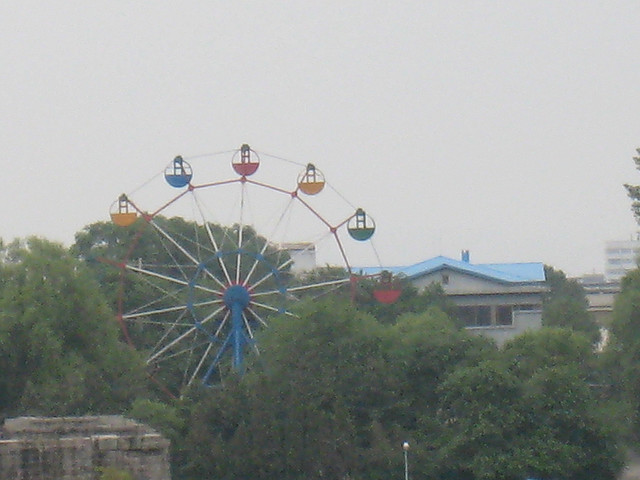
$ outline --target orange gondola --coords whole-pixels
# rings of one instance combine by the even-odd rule
[[[111,220],[118,226],[126,227],[131,225],[136,222],[138,216],[136,211],[132,208],[126,195],[122,193],[112,206],[110,214]]]
[[[324,175],[312,164],[308,164],[305,170],[298,178],[298,188],[304,193],[308,195],[314,195],[322,191],[325,185]]]

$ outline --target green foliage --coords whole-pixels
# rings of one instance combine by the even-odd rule
[[[438,452],[441,474],[446,476],[457,475],[464,477],[470,474],[479,479],[502,478],[515,478],[511,458],[514,454],[513,448],[520,421],[516,406],[521,396],[521,386],[516,376],[511,373],[499,361],[489,360],[474,366],[467,366],[456,369],[440,386],[439,421],[443,428],[437,440]]]
[[[575,479],[590,478],[614,479],[623,464],[619,447],[616,442],[617,433],[607,417],[602,416],[585,376],[585,370],[573,355],[577,343],[586,343],[586,339],[576,339],[562,331],[530,333],[525,341],[509,347],[504,358],[482,362],[475,366],[456,369],[441,386],[441,403],[439,409],[443,430],[438,438],[437,460],[442,478],[494,479],[549,478]],[[533,359],[526,358],[527,346],[537,345]],[[548,352],[552,358],[544,359],[543,346],[552,346]]]
[[[545,296],[543,303],[543,325],[554,327],[564,327],[584,333],[595,344],[600,340],[600,328],[593,317],[588,311],[588,304],[584,290],[577,281],[568,279],[564,273],[545,265],[545,275],[547,284],[550,290]]]
[[[628,184],[625,184],[624,186],[630,199],[632,200],[632,210],[637,221],[640,222],[640,186]],[[636,168],[640,170],[640,148],[636,149],[637,156],[633,157]]]
[[[94,280],[82,264],[75,260],[59,245],[35,237],[23,242],[15,242],[4,248],[1,254],[4,261],[0,265],[0,387],[0,414],[81,414],[89,412],[119,412],[138,394],[142,370],[140,359],[132,350],[118,340],[118,328]]]
[[[438,307],[452,318],[456,318],[456,308],[454,303],[446,296],[442,287],[439,283],[433,283],[419,291],[404,278],[394,279],[394,287],[402,291],[397,301],[390,304],[381,303],[376,300],[373,293],[375,289],[380,287],[373,280],[360,280],[356,298],[358,306],[370,313],[379,321],[386,324],[394,324],[399,316],[405,313],[420,313],[432,307]]]
[[[173,478],[184,480],[248,478],[294,480],[306,478],[369,480],[393,478],[402,471],[402,441],[410,441],[411,479],[433,478],[522,480],[531,477],[575,480],[585,478],[614,479],[621,466],[617,417],[640,410],[637,313],[640,309],[640,273],[625,280],[612,329],[614,340],[607,357],[623,366],[613,379],[623,398],[616,405],[590,388],[599,362],[592,349],[593,332],[581,289],[558,271],[546,270],[551,291],[545,302],[548,328],[524,334],[498,350],[491,340],[469,335],[451,320],[454,309],[438,287],[422,292],[406,287],[399,301],[393,305],[351,304],[349,289],[339,289],[322,299],[303,300],[295,316],[279,316],[258,336],[261,356],[249,364],[245,376],[231,376],[216,388],[193,388],[178,400],[151,399],[142,388],[140,359],[118,340],[118,328],[111,319],[112,313],[87,265],[106,289],[117,291],[119,270],[108,263],[79,262],[57,245],[35,239],[1,248],[0,281],[0,415],[27,413],[61,414],[123,412],[156,428],[172,440]],[[113,260],[126,256],[124,246],[133,240],[122,228],[96,224],[79,235],[72,253],[85,261],[99,256]],[[135,248],[159,262],[172,255],[143,232]],[[190,236],[195,226],[165,219],[176,230]],[[125,471],[102,471],[103,480],[127,479]],[[311,274],[329,280],[345,273],[328,269]],[[131,283],[132,293],[144,299],[146,286]],[[219,230],[220,241],[232,234]]]
[[[592,345],[587,337],[580,333],[564,328],[544,328],[538,331],[528,331],[508,342],[503,346],[502,356],[512,370],[521,378],[528,378],[542,369],[554,367],[560,365],[574,365],[580,368],[583,373],[583,378],[587,378],[595,367],[596,358]]]
[[[524,422],[521,428],[524,434],[519,443],[518,457],[522,463],[528,465],[528,471],[543,478],[564,478],[576,480],[589,477],[598,478],[616,478],[616,474],[622,466],[622,457],[615,440],[616,434],[607,418],[598,415],[598,408],[589,386],[584,380],[584,375],[576,365],[559,365],[540,370],[524,381],[524,395],[520,408],[523,413]]]
[[[396,324],[388,327],[386,338],[389,361],[402,375],[397,376],[397,398],[391,411],[394,415],[388,419],[408,430],[434,431],[430,423],[436,414],[439,384],[452,370],[465,365],[474,365],[483,358],[490,358],[497,353],[495,345],[484,337],[472,336],[456,327],[450,318],[437,307],[432,307],[423,314],[410,313],[400,316]]]
[[[613,313],[613,317],[609,330],[609,340],[608,345],[603,355],[603,363],[609,375],[610,387],[607,392],[610,400],[609,410],[618,421],[620,436],[635,444],[635,449],[639,449],[640,443],[640,269],[636,269],[627,273],[621,282],[621,292],[616,296]],[[640,186],[625,184],[628,195],[632,201],[632,208],[636,221],[640,222]],[[640,170],[640,148],[635,150],[638,155],[633,158],[636,168]]]
[[[134,477],[128,472],[124,470],[113,467],[102,467],[98,469],[98,473],[100,473],[100,480],[134,480]]]
[[[621,292],[617,295],[614,306],[613,317],[610,327],[610,335],[609,344],[603,359],[606,363],[607,369],[610,373],[611,389],[611,397],[618,402],[619,414],[624,421],[620,423],[622,431],[637,444],[640,444],[640,295],[640,270],[636,269],[630,272],[622,279]]]
[[[172,441],[178,441],[184,430],[184,420],[178,404],[159,401],[146,398],[139,398],[134,400],[128,413],[128,416],[150,426],[160,432]]]
[[[412,478],[520,479],[529,477],[578,479],[593,471],[602,479],[613,479],[622,466],[615,434],[603,416],[589,387],[588,374],[593,355],[588,338],[566,329],[552,329],[529,333],[498,351],[494,343],[459,330],[439,308],[433,307],[422,314],[406,313],[389,326],[349,304],[331,300],[304,304],[296,317],[278,317],[260,337],[262,355],[245,376],[228,381],[223,388],[193,391],[182,410],[188,415],[182,452],[190,452],[178,472],[179,478],[279,478],[380,479],[392,477],[402,470],[401,444],[405,439],[411,442]]]

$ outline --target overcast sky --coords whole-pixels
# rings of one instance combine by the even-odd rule
[[[0,147],[4,158],[0,194],[2,209],[0,236],[6,241],[35,234],[70,245],[76,232],[89,223],[108,219],[109,207],[119,194],[145,182],[176,156],[231,150],[248,142],[254,149],[319,167],[336,190],[371,214],[377,223],[376,246],[385,265],[411,264],[440,254],[458,258],[462,249],[470,249],[472,263],[542,261],[573,275],[603,271],[605,240],[630,238],[637,230],[622,184],[640,182],[632,160],[640,139],[640,1],[395,1],[351,0],[305,2],[185,0],[178,2],[4,0],[0,5],[1,108]]]

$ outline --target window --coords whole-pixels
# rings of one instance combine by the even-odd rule
[[[497,325],[512,325],[513,323],[512,306],[508,305],[497,306],[496,317],[496,321]]]
[[[468,307],[459,307],[459,314],[460,318],[464,323],[468,327],[485,326],[491,326],[491,306],[470,306]]]
[[[517,310],[540,310],[540,305],[524,304],[515,306],[509,305],[505,305],[491,306],[487,305],[471,306],[464,306],[458,307],[459,317],[466,327],[492,327],[512,326],[514,317],[513,312]]]
[[[441,279],[441,283],[444,285],[448,285],[449,283],[449,274],[442,274]]]
[[[522,311],[532,311],[541,310],[542,306],[541,305],[529,304],[521,304],[513,307],[513,310]]]

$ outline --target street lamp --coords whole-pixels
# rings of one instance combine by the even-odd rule
[[[404,466],[405,480],[409,480],[408,461],[408,453],[410,446],[409,444],[406,440],[402,445],[403,450],[404,454]]]

